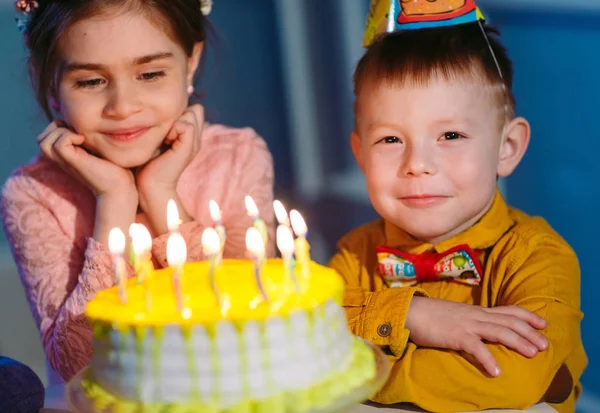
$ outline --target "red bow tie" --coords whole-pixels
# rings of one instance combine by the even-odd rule
[[[441,253],[433,253],[411,254],[399,251],[391,248],[380,246],[376,248],[379,265],[379,274],[391,288],[398,287],[411,286],[421,282],[445,280],[450,280],[471,285],[479,285],[483,272],[477,253],[467,245],[460,245]]]

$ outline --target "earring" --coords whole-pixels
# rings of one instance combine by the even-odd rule
[[[56,112],[60,112],[60,105],[55,98],[51,98],[51,105],[52,109]]]
[[[193,85],[189,85],[187,89],[187,92],[190,97],[194,92],[194,87]]]

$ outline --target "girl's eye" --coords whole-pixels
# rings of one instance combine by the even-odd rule
[[[154,81],[159,79],[160,78],[165,76],[165,72],[163,71],[159,71],[155,72],[150,72],[144,73],[140,76],[142,80],[147,81]]]
[[[387,144],[391,144],[398,143],[400,142],[400,139],[398,137],[394,136],[387,136],[380,141]]]
[[[461,134],[457,132],[445,132],[443,136],[443,140],[456,140],[464,138],[465,137]]]
[[[78,88],[92,88],[100,85],[103,84],[104,80],[100,78],[94,78],[96,79],[92,79],[80,80],[75,82],[75,87]]]

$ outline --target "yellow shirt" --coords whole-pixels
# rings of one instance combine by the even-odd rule
[[[529,216],[507,206],[498,191],[490,210],[476,225],[439,245],[423,244],[390,223],[380,220],[361,227],[346,235],[339,243],[339,250],[329,263],[346,281],[344,304],[350,329],[355,334],[387,349],[392,366],[391,376],[385,386],[372,400],[384,404],[410,402],[432,412],[472,411],[493,408],[527,409],[540,401],[558,370],[565,362],[576,386],[566,401],[553,407],[563,413],[574,413],[576,400],[581,390],[580,379],[587,362],[580,334],[580,268],[574,251],[543,219]],[[486,307],[517,305],[538,314],[548,322],[543,333],[549,341],[549,348],[530,359],[498,344],[487,345],[503,372],[496,378],[488,377],[457,352],[417,346],[409,340],[410,332],[404,327],[410,301],[415,294]],[[472,249],[486,251],[481,258],[483,273],[481,285],[473,286],[448,281],[424,282],[414,287],[390,288],[379,275],[375,246],[384,245],[415,254],[431,251],[442,252],[460,244],[469,244]]]

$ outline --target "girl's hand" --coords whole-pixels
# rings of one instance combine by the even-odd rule
[[[181,203],[176,194],[176,186],[180,176],[188,165],[194,158],[200,148],[200,142],[204,120],[204,108],[200,105],[194,105],[189,107],[179,119],[175,122],[165,138],[164,143],[171,147],[139,170],[136,176],[139,194],[140,206],[147,216],[155,234],[162,234],[167,232],[166,207],[169,199],[175,199],[179,212],[181,221],[186,222],[192,219]]]
[[[443,300],[421,297],[413,297],[406,321],[406,328],[410,330],[410,339],[419,346],[439,348],[465,352],[474,357],[490,375],[494,377],[500,375],[500,369],[493,356],[485,345],[484,341],[501,344],[516,351],[526,357],[533,357],[540,351],[547,349],[548,345],[547,339],[537,330],[547,327],[544,319],[531,312],[516,306],[507,306],[491,308],[486,308]]]
[[[65,127],[63,122],[54,120],[38,138],[38,143],[43,154],[55,162],[64,170],[72,176],[84,183],[96,195],[96,213],[93,238],[97,241],[108,246],[108,236],[112,228],[118,227],[126,234],[130,224],[135,221],[136,212],[138,205],[138,192],[136,188],[133,173],[110,162],[90,154],[81,146],[84,142],[84,136],[75,133]]]
[[[191,105],[173,125],[165,137],[164,142],[169,148],[142,168],[137,174],[137,181],[141,198],[155,198],[155,196],[147,196],[149,192],[174,192],[179,178],[183,171],[196,155],[200,148],[200,142],[204,120],[204,108],[200,105]]]
[[[47,157],[55,162],[65,171],[86,185],[96,196],[111,195],[118,193],[130,193],[136,190],[134,177],[131,171],[120,167],[108,161],[88,153],[82,146],[85,140],[84,136],[77,134],[65,127],[63,121],[54,121],[38,136],[37,141],[42,153]]]

